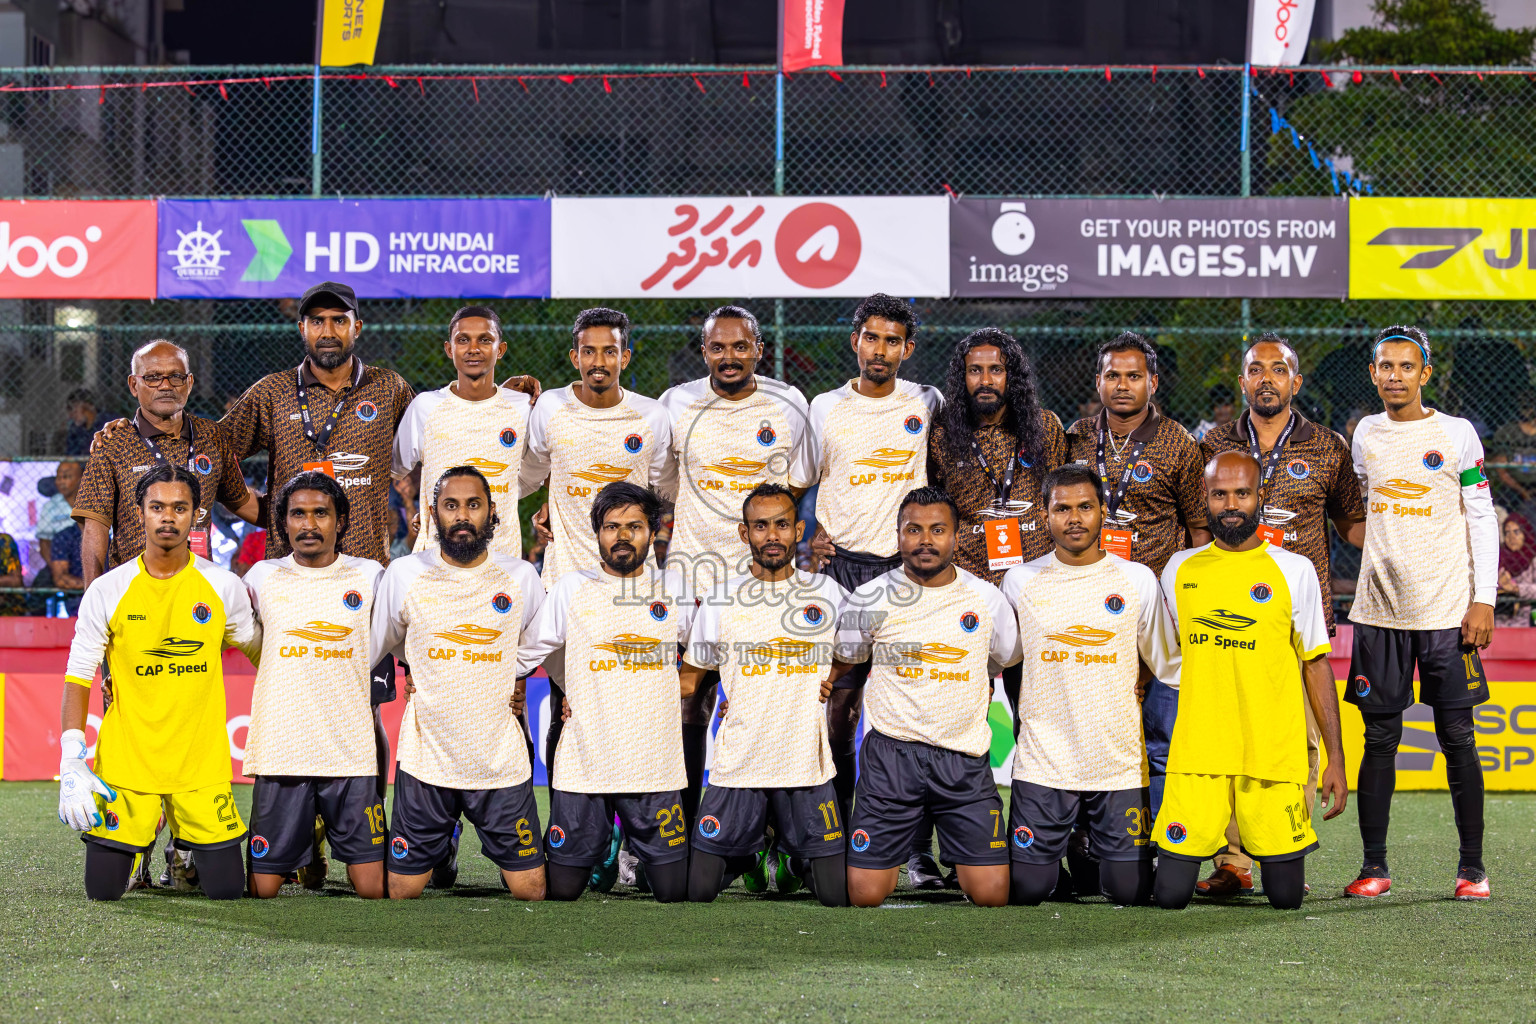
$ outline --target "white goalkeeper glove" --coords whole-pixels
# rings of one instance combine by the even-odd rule
[[[86,764],[87,747],[83,730],[73,729],[64,732],[61,738],[59,820],[78,832],[86,832],[102,823],[94,797],[98,793],[114,802],[117,798],[115,791],[94,774]]]

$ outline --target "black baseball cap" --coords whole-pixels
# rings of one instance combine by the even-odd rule
[[[310,287],[303,295],[300,301],[299,312],[302,317],[311,307],[320,306],[324,308],[343,308],[355,314],[358,310],[356,295],[353,289],[347,285],[331,281],[325,281]]]

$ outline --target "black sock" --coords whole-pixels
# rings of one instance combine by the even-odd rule
[[[243,849],[239,846],[231,846],[213,850],[197,850],[195,855],[200,887],[211,900],[228,900],[239,899],[245,894],[246,882]]]
[[[809,873],[812,888],[821,905],[829,907],[845,907],[850,906],[847,891],[847,872],[845,855],[841,853],[832,856],[810,859]]]
[[[1010,864],[1010,904],[1025,906],[1037,906],[1044,902],[1056,889],[1061,868],[1057,862],[1045,864],[1030,864],[1012,860]]]
[[[1292,910],[1301,907],[1305,890],[1304,856],[1288,860],[1275,862],[1260,862],[1264,894],[1273,908]]]
[[[688,897],[690,902],[712,902],[723,888],[727,867],[725,858],[695,849],[690,854]]]
[[[682,792],[682,801],[685,823],[691,829],[696,821],[703,783],[708,733],[708,726],[683,723],[682,728],[683,751],[687,782]]]
[[[1197,861],[1178,859],[1166,855],[1160,856],[1154,884],[1154,898],[1157,905],[1164,909],[1183,909],[1188,905],[1193,896],[1201,864]]]
[[[1434,713],[1436,735],[1445,758],[1447,778],[1460,845],[1459,869],[1480,873],[1485,871],[1482,858],[1484,823],[1484,777],[1477,750],[1471,708],[1437,709]]]
[[[1153,884],[1152,864],[1150,860],[1132,861],[1099,861],[1097,866],[1103,894],[1115,904],[1125,906],[1145,904],[1151,896]]]
[[[933,854],[933,847],[934,827],[932,817],[925,814],[919,826],[911,852],[912,857],[927,856],[931,858]]]
[[[847,823],[850,819],[856,780],[856,755],[851,751],[843,754],[834,749],[832,757],[835,771],[833,782],[839,805],[840,820]]]
[[[593,866],[579,867],[549,862],[546,866],[546,895],[548,899],[558,901],[573,901],[579,898],[588,886]]]
[[[1358,776],[1357,796],[1359,824],[1363,846],[1362,877],[1389,877],[1386,855],[1386,846],[1391,804],[1395,788],[1395,759],[1402,732],[1402,714],[1386,715],[1364,714],[1365,730],[1364,748]]]
[[[88,899],[102,901],[116,901],[124,895],[132,870],[135,858],[134,853],[107,847],[95,842],[87,842],[84,873],[84,885]]]
[[[647,880],[658,903],[685,902],[689,897],[689,864],[687,858],[665,864],[644,864]]]
[[[564,698],[563,691],[552,684],[550,688],[549,711],[549,720],[545,743],[545,763],[547,772],[552,773],[555,753],[563,726],[562,705]]]

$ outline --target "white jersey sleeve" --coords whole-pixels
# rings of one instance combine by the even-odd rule
[[[818,476],[819,451],[816,441],[816,433],[812,426],[810,408],[802,392],[793,386],[785,386],[782,397],[794,414],[794,426],[790,457],[789,476],[789,486],[796,488],[809,488],[817,482]]]
[[[194,556],[198,569],[215,589],[224,604],[225,615],[224,648],[238,648],[253,665],[259,666],[262,636],[261,630],[255,617],[249,593],[239,577],[209,561]]]
[[[66,679],[90,687],[98,668],[104,660],[110,639],[109,628],[111,617],[130,584],[140,570],[141,560],[134,559],[96,578],[85,591],[78,609],[75,628],[65,673]]]
[[[845,597],[838,608],[837,625],[834,642],[834,656],[836,660],[851,664],[858,664],[870,659],[878,628],[875,624],[880,614],[866,611],[878,602],[884,581],[884,575],[856,589]]]
[[[970,584],[986,603],[993,622],[989,653],[989,669],[993,675],[1005,668],[1018,663],[1021,658],[1021,642],[1019,625],[1014,605],[1008,602],[1000,590],[984,580],[972,577]]]
[[[582,571],[573,571],[563,576],[547,594],[543,600],[536,618],[532,622],[519,649],[516,677],[521,678],[530,674],[543,664],[550,655],[564,646],[568,627],[568,610],[571,598],[583,577]]]
[[[1131,578],[1136,588],[1139,604],[1138,639],[1138,654],[1159,681],[1174,680],[1170,685],[1176,685],[1181,661],[1180,648],[1171,616],[1167,607],[1156,575],[1148,568],[1140,563],[1126,562],[1121,567]]]
[[[1499,548],[1500,544],[1498,520],[1484,466],[1484,450],[1480,439],[1469,422],[1463,419],[1448,417],[1445,426],[1456,446],[1462,498],[1466,519],[1473,566],[1473,602],[1493,606],[1497,592]]]
[[[725,662],[725,653],[719,643],[720,627],[720,602],[706,596],[696,611],[687,636],[683,656],[684,662],[696,668],[711,669],[720,667]]]
[[[635,403],[656,439],[651,450],[648,469],[648,483],[655,492],[666,501],[675,501],[679,486],[678,460],[673,450],[673,434],[670,412],[662,403],[652,400]]]
[[[417,394],[406,410],[396,432],[392,456],[392,475],[396,480],[408,476],[423,460],[425,430],[431,407],[441,401],[441,395],[433,390]]]
[[[370,628],[370,664],[376,664],[387,652],[404,661],[404,645],[408,624],[405,608],[411,582],[425,570],[431,553],[423,552],[392,560],[377,586]]]
[[[1291,620],[1293,641],[1298,657],[1305,662],[1330,652],[1331,646],[1316,571],[1310,560],[1293,552],[1271,548],[1270,554],[1281,570],[1291,594]]]
[[[921,385],[919,390],[920,396],[928,410],[930,423],[936,421],[942,411],[944,404],[943,394],[941,390],[930,385]]]
[[[531,494],[545,484],[550,474],[551,458],[548,429],[550,417],[563,401],[567,393],[566,388],[544,392],[529,413],[526,430],[527,434],[526,445],[519,465],[519,492],[523,495]]]
[[[1177,608],[1177,575],[1182,565],[1192,554],[1204,549],[1203,546],[1198,548],[1187,548],[1174,553],[1166,564],[1160,580],[1161,602],[1169,618],[1172,629],[1170,651],[1178,653],[1181,659],[1181,649]],[[1179,672],[1175,671],[1169,677],[1157,676],[1160,681],[1175,689],[1179,689]],[[1181,668],[1181,660],[1177,667]],[[1313,578],[1315,583],[1315,570]]]
[[[518,585],[522,599],[522,619],[520,623],[519,650],[531,639],[533,627],[537,621],[539,613],[547,597],[542,581],[537,572],[527,560],[502,555],[494,555],[496,562],[505,569]]]
[[[837,389],[818,395],[810,401],[808,408],[808,424],[805,455],[810,468],[803,482],[807,487],[817,485],[824,472],[825,447],[822,441],[826,419],[843,395],[846,385]]]

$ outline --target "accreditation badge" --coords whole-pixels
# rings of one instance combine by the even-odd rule
[[[1023,565],[1021,531],[1019,520],[1015,517],[988,520],[984,525],[984,534],[989,565],[989,569],[996,571]]]
[[[1126,560],[1131,560],[1133,531],[1116,529],[1106,527],[1101,530],[1101,549]]]

